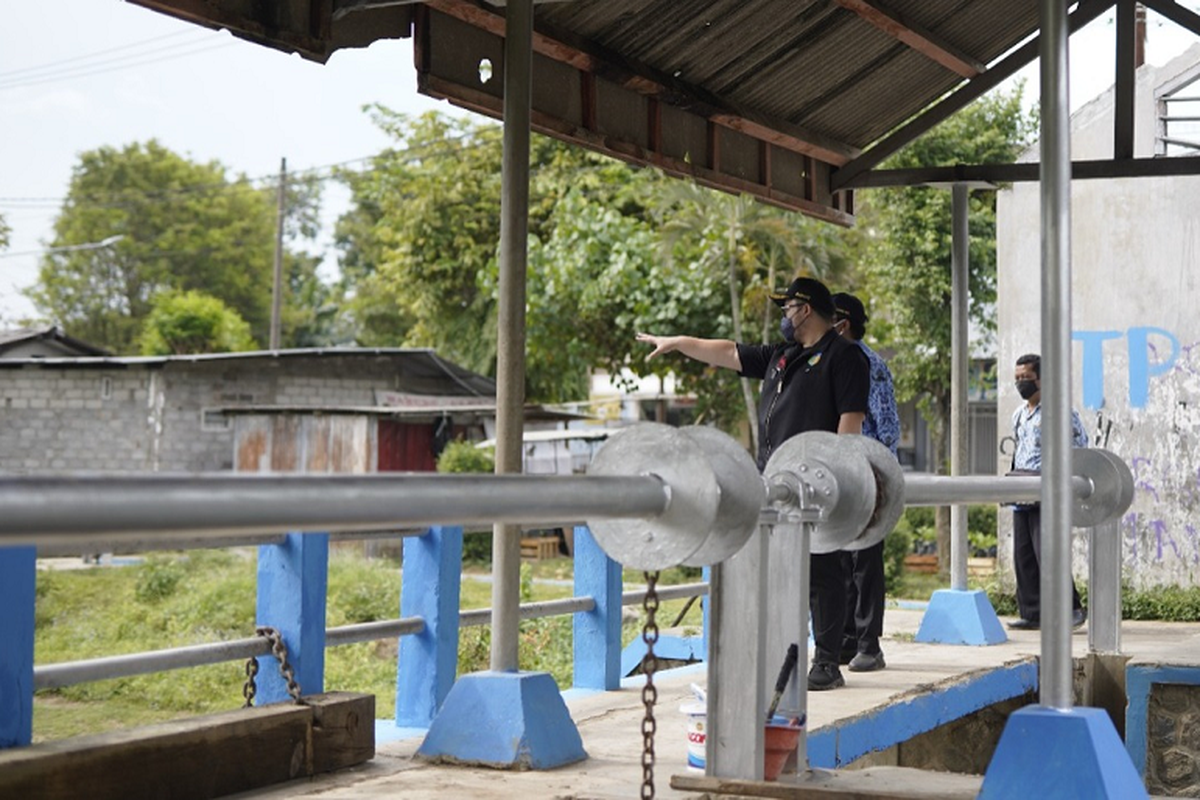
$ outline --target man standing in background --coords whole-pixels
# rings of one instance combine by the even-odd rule
[[[847,590],[847,611],[839,663],[847,664],[850,671],[863,672],[884,669],[885,662],[879,642],[882,633],[885,601],[884,544],[883,540],[872,546],[858,551],[842,551],[841,555]],[[892,375],[884,360],[863,342],[867,317],[862,302],[852,294],[838,293],[833,295],[835,328],[842,336],[855,342],[867,357],[870,371],[870,384],[867,411],[861,433],[880,442],[896,457],[900,428]]]
[[[1040,504],[1034,503],[1013,505],[1013,558],[1017,584],[1016,591],[1020,619],[1009,623],[1009,628],[1035,630],[1040,627]],[[1025,404],[1017,408],[1012,417],[1015,444],[1012,468],[1017,473],[1041,473],[1040,354],[1025,354],[1016,360],[1015,385]],[[1079,414],[1072,408],[1072,443],[1074,447],[1087,447],[1088,440]],[[1072,579],[1072,627],[1080,627],[1086,620],[1086,611],[1082,608],[1081,598]]]

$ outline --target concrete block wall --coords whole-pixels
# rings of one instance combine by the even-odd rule
[[[47,364],[0,370],[0,472],[17,473],[82,470],[188,472],[225,471],[233,468],[233,424],[215,411],[236,406],[374,406],[376,390],[394,391],[398,388],[395,368],[387,359],[320,357],[303,358],[107,363],[56,368]]]
[[[33,368],[0,372],[0,471],[22,473],[49,471],[138,470],[150,468],[152,430],[147,413],[150,376],[145,370],[90,370]]]

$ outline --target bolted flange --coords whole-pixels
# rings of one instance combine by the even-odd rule
[[[883,540],[895,527],[904,511],[904,474],[896,458],[885,445],[869,437],[858,435],[842,435],[841,439],[860,449],[867,458],[874,475],[876,490],[874,509],[866,527],[858,537],[844,545],[842,549],[853,551],[865,549]]]
[[[1133,476],[1125,461],[1110,451],[1094,448],[1074,448],[1072,452],[1072,472],[1074,476],[1083,477],[1092,483],[1092,491],[1087,497],[1075,497],[1072,510],[1072,525],[1076,527],[1094,527],[1121,515],[1128,509],[1133,500],[1134,488]]]
[[[822,431],[811,431],[791,437],[771,456],[763,472],[768,484],[779,482],[799,489],[799,508],[819,508],[820,518],[813,531],[810,547],[813,554],[828,553],[843,549],[862,534],[871,521],[876,504],[876,479],[865,449],[847,440],[854,437]]]
[[[765,488],[752,460],[734,440],[716,430],[700,427],[678,428],[656,423],[642,423],[622,430],[607,441],[589,466],[589,474],[615,476],[654,475],[669,488],[670,500],[666,510],[657,517],[646,519],[608,519],[587,521],[597,542],[608,556],[627,567],[650,572],[682,564],[702,566],[719,562],[739,551],[756,527],[760,511],[765,502]]]

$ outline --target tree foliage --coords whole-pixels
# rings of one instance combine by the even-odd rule
[[[758,320],[769,314],[772,332],[777,314],[764,297],[775,281],[771,265],[790,281],[798,261],[817,274],[834,261],[830,239],[811,220],[677,181],[549,138],[533,136],[531,148],[527,297],[527,398],[538,401],[580,400],[587,396],[589,375],[594,368],[648,374],[677,373],[685,391],[697,394],[703,419],[731,428],[745,419],[735,377],[680,358],[645,363],[646,349],[633,338],[638,330],[734,337],[733,319],[748,312],[755,323],[747,338],[758,339]],[[354,208],[339,221],[337,236],[358,343],[432,347],[462,365],[494,376],[502,141],[497,126],[431,114],[413,118],[374,106],[374,119],[399,145],[374,158],[370,170],[344,175],[354,197]],[[739,294],[736,309],[730,302],[730,258]]]
[[[245,351],[254,349],[255,345],[248,323],[235,311],[215,297],[192,290],[187,292],[165,291],[155,296],[150,313],[145,319],[138,340],[141,355],[171,355]]]
[[[269,322],[276,223],[276,187],[258,189],[244,176],[229,177],[220,162],[195,163],[152,140],[120,148],[104,147],[83,153],[74,169],[67,197],[54,226],[53,251],[43,257],[37,284],[26,292],[38,309],[74,335],[118,352],[130,352],[157,293],[172,290],[205,292],[223,301],[249,323],[254,337],[265,342]],[[286,224],[290,239],[310,238],[316,234],[320,185],[314,180],[289,183]],[[314,275],[315,266],[299,255],[289,253],[285,269],[302,282]],[[303,327],[305,314],[297,312],[293,328]]]
[[[5,249],[9,246],[11,233],[11,229],[2,215],[0,215],[0,250]]]

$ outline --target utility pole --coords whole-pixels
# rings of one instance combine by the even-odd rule
[[[277,220],[273,275],[272,306],[269,350],[280,350],[281,309],[283,246],[283,237],[286,202],[286,183],[287,179],[286,164],[286,158],[281,158],[281,166],[278,184],[277,201]]]

